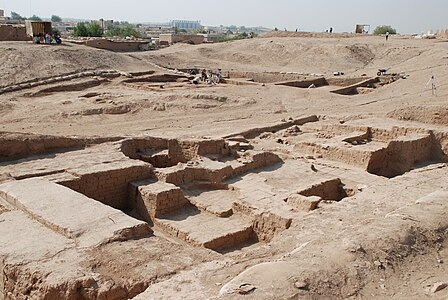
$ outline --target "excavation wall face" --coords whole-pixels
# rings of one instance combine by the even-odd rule
[[[71,173],[79,178],[72,180],[58,182],[61,184],[87,196],[117,209],[124,210],[132,209],[129,199],[129,182],[152,178],[153,174],[151,169],[147,164],[137,162],[129,165],[96,166],[92,168],[79,170],[75,170]]]
[[[271,72],[265,72],[261,73],[255,72],[243,72],[229,71],[222,74],[230,79],[235,78],[243,78],[250,79],[256,82],[263,83],[273,83],[285,81],[289,81],[306,80],[306,76],[299,74],[294,74]]]
[[[28,156],[50,153],[51,152],[66,149],[82,148],[86,145],[86,141],[62,137],[44,136],[39,136],[20,134],[5,133],[0,135],[0,161],[6,161]]]
[[[223,139],[199,140],[185,140],[154,138],[149,138],[147,139],[138,139],[126,140],[122,142],[121,150],[125,155],[133,159],[139,159],[150,163],[157,167],[164,168],[174,166],[179,163],[184,163],[197,158],[200,156],[215,155],[225,155],[230,152]]]
[[[132,159],[142,159],[142,155],[148,152],[148,150],[163,150],[168,149],[168,139],[156,138],[145,138],[143,139],[131,139],[122,141],[121,146],[121,150],[124,154]]]
[[[148,76],[141,78],[135,78],[124,80],[123,83],[157,83],[176,82],[179,80],[183,79],[187,79],[188,78],[182,75],[166,74],[161,74],[159,75],[154,75]]]
[[[169,140],[169,156],[172,161],[181,162],[186,162],[194,159],[200,156],[215,155],[226,155],[229,151],[226,147],[225,141],[221,139],[216,140]]]
[[[344,190],[343,185],[340,179],[335,179],[327,181],[312,186],[310,188],[300,192],[299,194],[308,197],[317,196],[324,200],[332,200],[339,201],[347,197],[348,197],[347,192]]]
[[[298,81],[294,81],[280,82],[275,84],[278,85],[282,85],[291,87],[304,88],[308,88],[313,85],[316,87],[319,87],[328,85],[328,84],[327,80],[323,77],[319,78],[313,79],[300,80]]]
[[[408,140],[404,139],[391,141],[388,146],[388,147],[372,153],[367,169],[368,172],[374,174],[391,178],[402,174],[412,169],[414,165],[423,162],[432,160],[432,138],[429,134],[428,136],[413,140]]]
[[[353,95],[358,94],[358,92],[357,88],[364,87],[374,87],[374,84],[379,82],[379,78],[377,77],[375,78],[371,78],[342,88],[332,91],[332,93],[334,93],[344,95]]]
[[[339,86],[344,87],[353,85],[357,84],[366,80],[366,77],[357,77],[353,78],[339,77],[331,77],[326,79],[329,85],[335,86]]]

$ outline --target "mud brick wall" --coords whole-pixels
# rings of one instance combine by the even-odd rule
[[[420,128],[410,128],[398,127],[393,127],[390,131],[389,129],[371,128],[372,140],[380,141],[384,142],[388,142],[394,139],[400,138],[404,136],[408,136],[417,134],[424,135],[429,135],[430,133],[428,130]]]
[[[234,246],[235,245],[239,245],[256,238],[254,231],[250,226],[241,231],[236,232],[223,236],[221,236],[210,241],[206,242],[202,245],[203,247],[217,251]]]
[[[282,160],[276,155],[272,153],[268,152],[260,152],[262,153],[257,153],[253,155],[247,163],[243,164],[239,167],[236,167],[233,171],[232,176],[237,176],[259,168],[265,167],[278,163],[282,162]]]
[[[427,136],[410,139],[404,139],[404,138],[392,141],[388,144],[387,148],[382,149],[373,153],[368,165],[367,170],[370,173],[391,178],[402,174],[411,170],[415,164],[431,160],[433,152],[433,139],[431,135],[427,135]]]
[[[295,145],[294,148],[297,151],[301,151],[308,154],[321,155],[325,159],[340,161],[346,163],[350,165],[355,166],[362,168],[367,168],[370,160],[371,155],[371,151],[365,150],[365,151],[354,148],[348,148],[333,146],[326,146],[313,143],[307,142]]]
[[[182,42],[196,44],[202,44],[204,41],[204,36],[200,35],[177,34],[161,34],[160,33],[159,38],[161,44],[172,44]]]
[[[138,165],[119,168],[114,168],[106,170],[102,170],[97,172],[93,171],[80,174],[76,172],[69,171],[67,172],[78,177],[78,179],[74,180],[59,182],[61,184],[87,196],[117,209],[124,210],[131,208],[131,204],[129,200],[129,183],[132,181],[148,179],[152,177],[153,175],[151,168],[145,165]]]
[[[183,207],[188,203],[181,189],[171,184],[160,182],[155,182],[157,183],[137,187],[138,190],[135,201],[136,210],[146,221],[150,221],[154,218],[159,217],[174,212]]]
[[[181,185],[187,184],[193,181],[205,181],[218,183],[232,176],[233,170],[231,166],[227,166],[222,169],[214,170],[210,170],[202,168],[195,168],[187,167],[183,169],[175,170],[171,172],[168,170],[164,170],[161,172],[156,172],[156,176],[161,180],[170,183],[180,186]]]
[[[87,46],[102,49],[113,51],[139,51],[141,46],[145,44],[144,42],[130,42],[128,41],[124,42],[118,41],[118,42],[105,39],[97,39],[99,40],[94,40],[86,41],[85,44]]]
[[[229,153],[229,150],[226,146],[226,142],[222,139],[215,139],[213,140],[170,140],[168,145],[169,149],[169,156],[172,161],[181,162],[186,162],[194,159],[199,156],[214,155],[221,155]]]
[[[0,25],[0,41],[27,41],[31,39],[26,35],[26,31],[25,26],[4,25]]]
[[[448,161],[448,132],[434,132],[433,135],[434,136],[433,141],[433,156],[438,159],[444,161]]]

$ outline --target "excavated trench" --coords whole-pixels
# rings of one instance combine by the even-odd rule
[[[291,208],[313,210],[320,201],[336,202],[355,195],[355,189],[344,184],[345,180],[337,177],[326,179],[295,192],[299,195],[277,203],[270,201],[277,195],[262,185],[267,180],[255,181],[258,171],[269,172],[281,167],[284,162],[274,153],[255,151],[251,141],[243,138],[244,142],[231,142],[221,139],[180,140],[148,137],[122,140],[110,146],[125,157],[120,161],[106,161],[77,169],[64,170],[48,174],[32,175],[51,178],[55,182],[146,222],[153,228],[195,246],[207,248],[223,254],[259,242],[268,242],[292,225]],[[318,130],[323,137],[328,130],[333,142],[338,140],[337,146],[322,147],[317,143],[309,143],[306,149],[318,149],[323,158],[342,162],[350,156],[349,163],[356,166],[363,165],[369,173],[387,177],[399,176],[421,163],[446,160],[446,135],[403,128],[388,130],[342,126],[332,126]],[[1,159],[10,159],[60,151],[75,152],[83,149],[89,144],[101,144],[107,140],[84,140],[50,137],[21,138],[12,152],[11,147],[0,147]],[[238,135],[252,138],[264,132],[281,131],[301,122],[255,129]],[[128,296],[136,295],[144,290],[149,284],[138,284],[121,287],[132,292]],[[352,154],[367,146],[367,156],[357,156]],[[13,141],[14,137],[6,135],[2,139]],[[373,145],[382,144],[378,149],[368,148]],[[317,121],[313,117],[304,123]],[[368,156],[367,161],[356,160]],[[302,153],[300,146],[295,152]],[[4,207],[0,206],[0,211],[6,211]]]

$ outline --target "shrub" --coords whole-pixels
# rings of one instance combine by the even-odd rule
[[[88,36],[91,37],[101,37],[103,35],[103,31],[102,27],[98,24],[97,23],[93,23],[88,26],[87,27]]]
[[[84,24],[86,23],[79,22],[74,28],[74,36],[83,37],[87,37],[88,35],[88,30],[86,25]]]
[[[382,25],[375,28],[374,33],[376,35],[386,34],[384,33],[389,32],[389,34],[397,34],[397,33],[396,29],[395,29],[389,25]]]

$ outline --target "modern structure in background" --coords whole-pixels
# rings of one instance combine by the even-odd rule
[[[114,24],[114,20],[105,20],[101,18],[102,19],[96,20],[91,21],[91,23],[93,23],[97,24],[101,27],[103,31],[106,31],[110,29]]]
[[[355,33],[360,34],[368,34],[370,31],[370,25],[364,24],[357,24],[356,26]]]
[[[189,30],[198,29],[202,28],[200,21],[179,20],[173,20],[171,21],[170,22],[170,26],[174,28]]]
[[[6,18],[5,17],[5,13],[3,9],[0,9],[0,24],[5,22]]]

